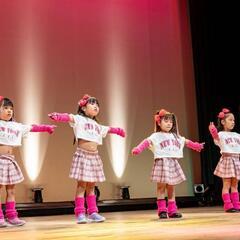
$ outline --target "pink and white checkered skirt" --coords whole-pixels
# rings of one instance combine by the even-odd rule
[[[151,177],[151,181],[162,183],[165,183],[171,185],[175,185],[180,183],[186,180],[186,178],[180,165],[177,158],[158,158],[160,159],[155,159],[154,164],[152,170]]]
[[[240,179],[240,154],[235,154],[223,153],[215,169],[214,174],[214,175],[218,176],[222,178],[231,178],[233,177],[238,179],[239,181]]]
[[[103,169],[103,164],[101,159],[98,153],[98,151],[93,152],[89,151],[79,148],[78,147],[73,157],[70,173],[69,177],[75,179],[79,181],[90,182],[101,182],[105,181],[105,177]]]
[[[0,155],[0,184],[3,185],[10,185],[19,183],[23,181],[24,179],[23,175],[20,168],[15,159],[14,155]]]

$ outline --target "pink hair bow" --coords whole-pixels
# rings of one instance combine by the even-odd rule
[[[81,108],[82,107],[86,105],[88,100],[90,97],[90,95],[86,94],[85,94],[81,100],[80,98],[80,102],[79,100],[78,104]]]
[[[1,96],[0,96],[0,101],[5,97]]]
[[[218,114],[218,118],[223,119],[225,115],[226,114],[230,112],[230,110],[226,108],[223,108],[221,112]]]
[[[162,117],[166,115],[166,114],[170,114],[171,113],[164,109],[161,109],[158,114],[155,115],[155,121],[159,123],[161,118]]]

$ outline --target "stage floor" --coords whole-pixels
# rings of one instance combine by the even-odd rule
[[[81,225],[75,223],[74,215],[64,215],[37,217],[28,217],[24,218],[27,222],[26,226],[18,227],[14,227],[0,228],[0,240],[11,240],[15,239],[20,240],[26,239],[33,240],[55,240],[97,239],[106,240],[131,239],[136,239],[140,240],[145,239],[175,239],[173,240],[182,239],[186,240],[189,239],[202,239],[206,240],[211,239],[240,239],[240,213],[224,213],[221,207],[202,207],[200,208],[186,208],[180,209],[183,214],[183,218],[179,220],[159,220],[154,210],[136,211],[122,212],[102,213],[108,219],[103,223],[92,223]]]

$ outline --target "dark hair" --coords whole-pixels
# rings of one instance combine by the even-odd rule
[[[225,113],[223,118],[219,118],[218,116],[217,123],[217,130],[219,131],[223,131],[224,130],[223,123],[222,125],[221,121],[224,120],[232,114],[233,116],[233,113],[231,112],[227,112],[229,113]]]
[[[13,102],[8,98],[5,98],[5,97],[0,100],[0,105],[1,107],[5,107],[9,106],[13,108],[14,108]],[[14,112],[13,110],[13,115],[11,119],[8,121],[13,121],[14,116]]]
[[[161,121],[164,119],[171,119],[173,121],[173,125],[171,130],[169,132],[173,133],[177,135],[178,135],[178,130],[177,121],[175,115],[172,113],[168,113],[166,114],[160,118],[160,122]],[[157,121],[155,121],[155,132],[159,132],[161,131],[161,127],[159,125]],[[159,112],[160,111],[156,112],[156,115],[160,114],[159,113]]]
[[[99,102],[95,97],[91,97],[87,100],[87,104],[84,106],[83,107],[79,106],[77,110],[77,112],[78,114],[83,116],[86,117],[90,118],[90,117],[86,115],[82,108],[86,106],[86,105],[90,103],[91,104],[96,103],[99,107]],[[95,117],[92,118],[92,119],[98,122],[97,118]]]
[[[99,107],[99,102],[95,97],[91,97],[87,100],[87,104],[85,106],[78,106],[77,113],[78,114],[85,117],[90,118],[89,116],[86,115],[82,108],[86,106],[88,104],[90,103],[91,104],[96,103]],[[97,123],[98,121],[98,119],[94,116],[94,117],[90,119],[92,119],[96,121]],[[76,140],[74,136],[74,139],[73,144],[75,144]]]

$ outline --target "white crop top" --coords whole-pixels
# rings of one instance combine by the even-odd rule
[[[74,123],[71,122],[69,123],[71,127],[73,127],[74,134],[76,139],[81,139],[89,141],[95,142],[100,145],[102,144],[102,138],[106,136],[109,130],[109,128],[108,126],[104,126],[99,124],[94,120],[90,118],[82,116],[83,115],[72,115],[74,114],[70,115],[73,117],[74,121]]]
[[[4,145],[13,146],[21,146],[21,142],[22,138],[27,136],[31,129],[31,126],[29,125],[23,125],[23,124],[11,121],[8,121],[0,120],[0,144]]]
[[[146,138],[152,142],[152,147],[150,148],[154,154],[154,159],[159,158],[169,157],[170,158],[182,158],[183,156],[183,148],[185,144],[185,138],[181,136],[176,137],[174,134],[170,133],[161,132],[157,132]]]
[[[217,145],[220,147],[221,153],[233,153],[240,154],[240,134],[233,132],[221,131],[218,133],[220,141],[214,141],[216,145]]]

